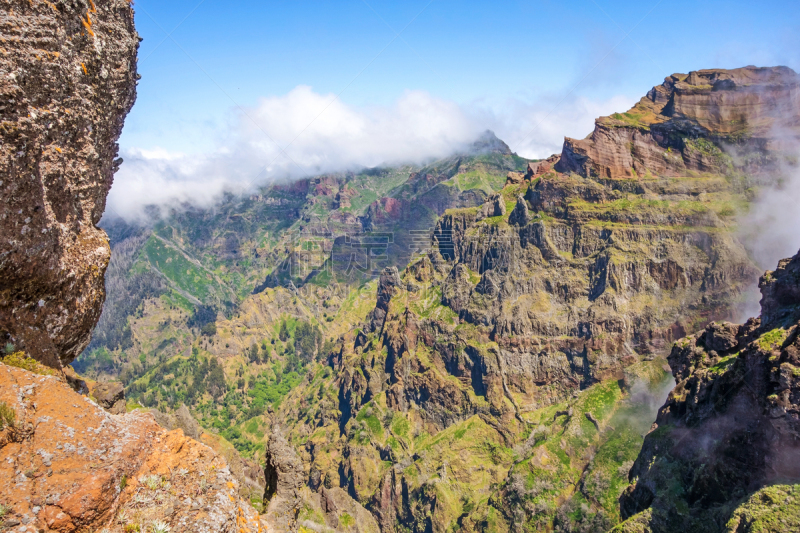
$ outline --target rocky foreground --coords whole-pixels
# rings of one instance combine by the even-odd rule
[[[677,342],[668,359],[678,383],[659,413],[653,430],[644,441],[643,448],[630,473],[633,484],[621,495],[620,504],[623,518],[632,517],[620,527],[620,531],[685,532],[707,532],[796,531],[800,525],[800,514],[795,503],[800,476],[800,299],[800,254],[780,262],[776,270],[767,272],[760,280],[762,314],[744,324],[714,323],[697,334]]]
[[[13,425],[5,424],[0,434],[0,503],[9,509],[2,519],[6,531],[21,532],[106,530],[110,532],[144,531],[163,523],[168,525],[172,532],[256,532],[265,530],[256,511],[239,496],[239,484],[230,471],[225,460],[207,446],[184,435],[182,430],[167,431],[157,424],[150,413],[111,414],[52,375],[44,375],[6,365],[0,365],[0,404],[13,412]]]

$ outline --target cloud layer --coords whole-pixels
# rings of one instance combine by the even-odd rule
[[[469,145],[486,129],[491,129],[521,155],[532,158],[545,157],[560,150],[564,136],[582,137],[591,131],[595,117],[630,108],[634,100],[622,96],[599,102],[581,98],[543,99],[533,105],[511,100],[498,108],[482,105],[461,106],[420,91],[409,91],[390,106],[362,108],[349,106],[331,94],[322,95],[305,86],[298,86],[286,95],[263,98],[256,107],[235,109],[227,130],[219,132],[216,150],[211,153],[194,154],[171,153],[160,149],[127,148],[123,152],[124,163],[117,175],[107,202],[107,216],[146,222],[145,207],[178,208],[186,204],[210,208],[224,191],[245,193],[271,181],[387,164],[414,163],[447,156]]]

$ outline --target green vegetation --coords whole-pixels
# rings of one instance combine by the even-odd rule
[[[355,523],[355,519],[349,514],[345,512],[344,511],[339,518],[341,525],[345,527],[350,527],[354,525]]]
[[[716,374],[721,374],[725,373],[732,364],[736,362],[736,361],[739,356],[739,352],[722,358],[714,365],[709,368],[709,372]]]
[[[786,337],[787,332],[781,328],[777,328],[762,335],[757,342],[761,349],[766,351],[771,350],[775,347],[779,347]]]
[[[204,302],[211,296],[213,287],[217,284],[213,275],[190,261],[184,254],[174,247],[169,245],[162,239],[153,236],[148,239],[143,248],[143,252],[151,264],[179,289]]]
[[[726,532],[757,533],[775,533],[787,531],[800,531],[800,485],[774,485],[763,488],[752,495],[735,510],[726,526]]]
[[[50,375],[54,374],[54,371],[43,365],[36,360],[27,356],[23,351],[13,351],[0,358],[1,363],[6,365],[15,367],[42,375]]]
[[[0,402],[0,430],[6,429],[15,427],[16,421],[16,413],[14,409],[9,406],[4,402]]]

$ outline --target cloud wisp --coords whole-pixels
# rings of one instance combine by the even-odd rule
[[[532,105],[512,100],[498,108],[478,103],[467,106],[436,98],[425,92],[409,91],[391,105],[360,108],[347,105],[333,95],[318,94],[306,86],[299,86],[285,95],[264,98],[254,107],[237,109],[226,130],[219,132],[216,150],[210,153],[173,153],[160,149],[126,148],[123,152],[124,163],[117,175],[107,202],[107,215],[143,224],[154,214],[153,206],[162,212],[188,205],[204,208],[212,207],[225,192],[247,193],[269,182],[382,165],[417,163],[448,156],[469,146],[485,129],[491,129],[523,157],[541,158],[560,151],[564,136],[583,136],[591,131],[595,117],[631,107],[632,99],[619,96],[599,103],[579,97],[563,101],[543,99]]]

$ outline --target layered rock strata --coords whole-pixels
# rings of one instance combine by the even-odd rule
[[[722,170],[718,157],[722,151],[707,139],[719,144],[757,146],[779,151],[797,140],[800,133],[800,77],[788,67],[757,68],[745,67],[731,70],[712,69],[668,76],[662,85],[655,87],[629,111],[598,119],[593,132],[584,140],[566,138],[557,170],[604,178],[625,178],[649,175],[684,175],[687,171],[718,172]]]

